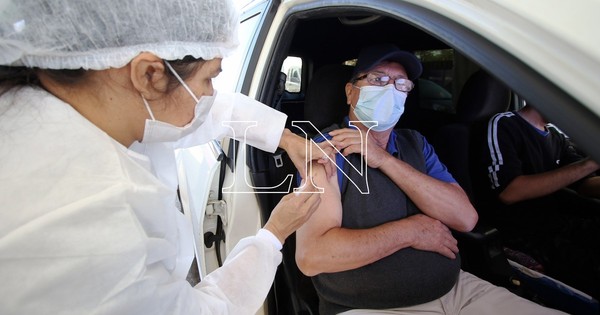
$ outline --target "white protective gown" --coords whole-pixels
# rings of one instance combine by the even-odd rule
[[[69,105],[40,89],[24,88],[18,92],[10,91],[0,98],[0,274],[0,314],[253,314],[261,306],[274,278],[277,266],[281,261],[281,253],[261,232],[258,236],[245,238],[232,250],[223,266],[203,279],[196,287],[191,287],[185,279],[192,257],[192,248],[180,244],[190,244],[189,223],[174,206],[175,192],[159,181],[151,172],[147,158],[124,147],[83,117]]]

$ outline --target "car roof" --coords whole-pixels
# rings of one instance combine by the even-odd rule
[[[422,5],[449,16],[481,34],[547,77],[553,78],[555,84],[571,91],[573,96],[600,116],[600,105],[597,101],[600,96],[600,91],[597,87],[600,70],[600,39],[595,32],[600,28],[600,19],[596,16],[600,10],[600,2],[592,0],[569,2],[553,0],[535,0],[521,1],[499,0],[482,0],[478,1],[450,1],[446,2],[422,1]]]

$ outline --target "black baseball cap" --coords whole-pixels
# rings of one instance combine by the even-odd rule
[[[379,44],[377,45],[369,46],[362,49],[359,54],[353,74],[354,79],[359,73],[366,72],[370,70],[379,64],[384,61],[392,61],[397,62],[405,68],[408,78],[413,81],[417,79],[422,73],[422,65],[418,58],[412,53],[401,50],[396,46],[392,44]]]

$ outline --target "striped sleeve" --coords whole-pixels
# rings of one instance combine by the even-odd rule
[[[492,189],[496,189],[501,187],[518,175],[503,173],[508,168],[506,158],[513,158],[515,155],[513,146],[511,146],[511,141],[505,138],[510,137],[509,132],[505,126],[501,125],[502,118],[509,118],[514,116],[515,114],[511,112],[507,112],[503,113],[497,114],[490,119],[487,126],[487,145],[488,153],[487,157],[488,161],[487,172],[490,183]],[[510,173],[514,173],[512,169]]]

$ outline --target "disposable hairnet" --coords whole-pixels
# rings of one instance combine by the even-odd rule
[[[80,68],[97,70],[122,67],[141,52],[147,51],[167,60],[183,59],[187,54],[197,58],[210,59],[226,56],[237,47],[238,40],[237,35],[238,17],[234,4],[229,0],[0,0],[0,65],[36,67],[50,69],[76,69]]]

